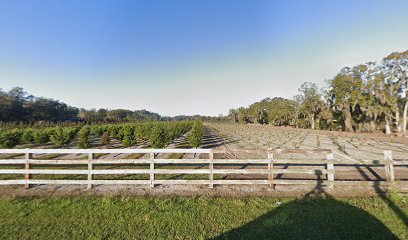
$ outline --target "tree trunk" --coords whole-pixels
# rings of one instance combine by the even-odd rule
[[[390,123],[389,125],[389,120],[386,116],[385,123],[385,134],[389,135],[390,133],[391,135]]]
[[[313,113],[311,116],[311,127],[314,131],[315,127],[315,116]]]
[[[400,117],[399,109],[397,107],[395,114],[395,121],[394,123],[396,127],[397,131],[397,133],[401,133]]]
[[[353,130],[352,127],[352,117],[350,109],[347,109],[347,108],[343,110],[344,117],[345,131],[349,132]]]
[[[369,131],[371,132],[375,132],[376,128],[375,120],[371,120],[370,122],[370,126]]]
[[[407,120],[408,110],[408,97],[407,95],[407,100],[404,106],[403,115],[402,131],[404,136],[408,135],[407,134],[407,124],[408,118]]]

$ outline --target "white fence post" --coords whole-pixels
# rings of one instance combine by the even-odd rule
[[[329,183],[328,187],[331,188],[335,187],[334,186],[334,169],[333,158],[334,158],[333,153],[328,153],[326,156],[326,160],[328,160],[327,166],[326,171],[327,169],[327,179]]]
[[[154,188],[154,177],[155,179],[154,172],[154,163],[155,153],[150,153],[150,187],[153,188]]]
[[[32,158],[32,154],[30,153],[26,153],[25,156],[25,188],[29,188],[30,187],[29,183],[30,175],[29,170],[30,172],[30,159]]]
[[[275,188],[274,183],[273,166],[273,160],[274,156],[272,152],[268,152],[268,169],[270,173],[268,175],[268,179],[270,183],[270,187],[274,189]]]
[[[213,177],[213,171],[214,167],[213,164],[214,154],[212,151],[209,154],[209,160],[210,160],[209,164],[209,168],[210,172],[209,177],[210,182],[209,187],[211,190],[214,186],[213,181],[214,180]]]
[[[92,170],[93,169],[92,162],[93,158],[94,160],[94,155],[93,153],[89,153],[88,156],[88,179],[87,188],[90,189],[92,188]]]
[[[384,166],[385,168],[386,180],[390,182],[394,182],[395,181],[394,166],[393,162],[392,151],[390,150],[384,150]]]

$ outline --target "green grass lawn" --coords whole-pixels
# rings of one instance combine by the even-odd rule
[[[137,197],[133,196],[113,197],[87,197],[12,198],[4,197],[0,198],[0,239],[209,239],[349,239],[408,239],[407,219],[408,205],[408,196],[400,196],[382,199],[378,197],[372,198],[332,199],[284,199],[255,197],[241,198],[179,197]]]

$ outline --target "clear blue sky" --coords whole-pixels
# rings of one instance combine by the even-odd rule
[[[341,67],[379,59],[391,52],[408,50],[408,1],[377,1],[373,0],[345,1],[294,1],[184,0],[160,1],[48,0],[0,0],[0,87],[6,90],[19,85],[35,95],[55,98],[78,107],[145,109],[167,115],[190,114],[225,114],[229,109],[247,105],[262,98],[275,96],[292,97],[302,82],[311,81],[322,84],[325,79],[333,77]]]

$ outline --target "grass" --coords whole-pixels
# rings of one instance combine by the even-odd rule
[[[129,154],[121,158],[126,159],[138,159],[144,156],[146,154],[142,153],[131,153],[133,154]]]
[[[172,154],[168,154],[166,157],[166,159],[182,159],[184,155],[184,153],[170,153]]]
[[[96,153],[95,155],[94,153],[94,158],[97,159],[98,159],[103,156],[107,155],[109,154],[103,153]]]
[[[24,154],[0,154],[0,159],[10,159],[18,157],[24,156]]]
[[[33,157],[33,159],[51,160],[62,156],[65,154],[44,154],[42,155]]]
[[[407,223],[381,198],[325,199],[284,199],[255,197],[247,198],[172,197],[141,197],[123,196],[121,197],[74,197],[24,198],[0,197],[0,239],[399,239],[408,239]],[[408,196],[401,196],[394,199],[396,206],[406,214],[408,210]]]

